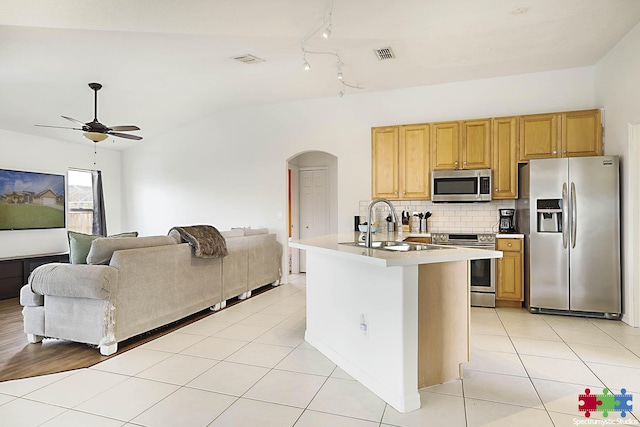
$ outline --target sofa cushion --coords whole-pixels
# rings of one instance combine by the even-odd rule
[[[114,252],[120,250],[170,245],[178,244],[172,236],[147,236],[133,239],[126,239],[114,237],[98,238],[92,242],[89,253],[86,258],[87,264],[94,265],[108,265]]]
[[[244,236],[249,236],[267,234],[269,233],[268,229],[266,228],[253,229],[249,228],[244,228],[243,230]]]
[[[68,237],[70,253],[70,263],[75,264],[85,264],[87,263],[86,259],[91,247],[92,242],[97,239],[104,237],[99,235],[91,235],[70,231],[68,231]],[[137,237],[138,233],[136,232],[127,232],[109,236],[110,237]]]
[[[237,229],[228,230],[222,231],[220,233],[225,239],[239,237],[243,237],[244,233],[242,229],[237,228]]]

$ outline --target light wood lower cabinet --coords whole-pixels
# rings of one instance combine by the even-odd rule
[[[503,258],[496,260],[497,271],[496,286],[496,305],[520,306],[523,300],[524,290],[524,268],[523,239],[517,238],[497,238],[496,250],[503,251]]]
[[[408,242],[409,242],[425,244],[429,244],[433,243],[431,237],[411,236],[413,237],[408,237],[403,241]]]

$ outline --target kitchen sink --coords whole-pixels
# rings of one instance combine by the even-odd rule
[[[376,249],[401,252],[433,250],[452,249],[452,247],[418,243],[412,242],[386,241],[374,241],[371,248]],[[365,243],[363,242],[344,242],[338,244],[365,248]]]

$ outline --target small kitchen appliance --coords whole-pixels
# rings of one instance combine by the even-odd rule
[[[478,169],[474,170],[451,170],[433,171],[431,179],[431,202],[490,202],[492,198],[491,189],[491,169]]]
[[[500,214],[499,223],[499,233],[515,233],[515,225],[514,223],[515,209],[499,209],[499,216]]]

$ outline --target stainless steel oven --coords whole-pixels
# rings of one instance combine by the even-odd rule
[[[496,277],[496,264],[495,259],[470,260],[471,302],[471,306],[490,307],[495,307]],[[442,233],[432,233],[432,243],[436,244],[495,250],[495,234],[464,234]]]

